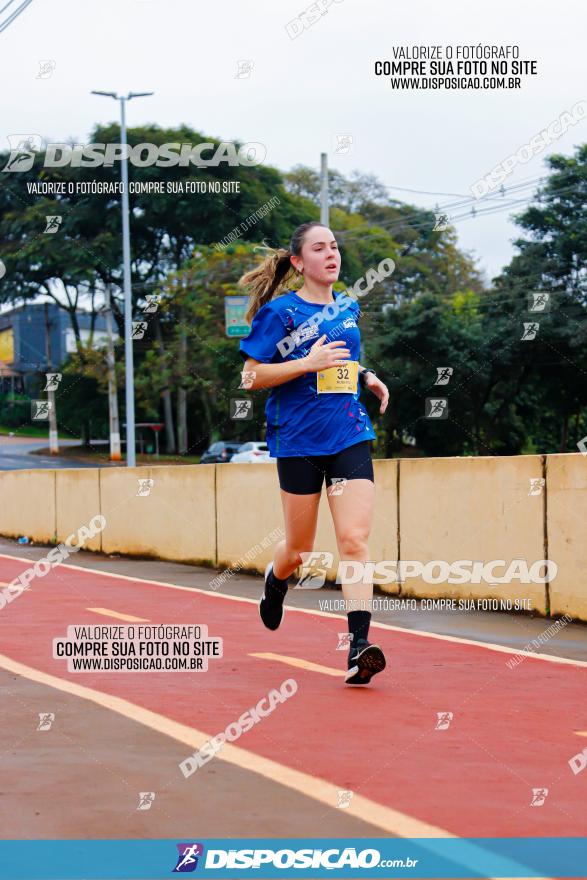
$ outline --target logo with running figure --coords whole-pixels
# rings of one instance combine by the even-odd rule
[[[37,727],[37,731],[45,731],[50,729],[55,718],[55,714],[50,712],[48,713],[38,713],[39,717],[39,723]]]
[[[136,810],[149,810],[154,802],[155,796],[155,792],[139,792],[139,803]]]
[[[540,312],[549,311],[550,303],[550,295],[548,292],[538,291],[529,294],[528,301],[528,311],[535,312]]]
[[[452,375],[454,371],[452,367],[437,367],[437,378],[434,383],[436,385],[444,385],[448,384]]]
[[[333,496],[342,494],[347,482],[347,477],[340,477],[332,476],[331,479],[331,485],[327,489],[327,495]]]
[[[241,383],[238,388],[250,389],[254,383],[256,375],[256,371],[252,370],[253,371],[243,371],[241,375]]]
[[[42,139],[40,135],[36,134],[14,134],[8,136],[9,146],[11,152],[6,164],[2,170],[4,172],[28,171],[33,167],[35,154],[41,150],[42,146]]]
[[[41,399],[33,399],[31,402],[31,420],[48,420],[50,412],[53,408],[53,401]]]
[[[520,341],[532,340],[536,338],[539,328],[539,322],[523,322],[524,330],[522,335]]]
[[[449,728],[454,716],[452,712],[437,712],[437,721],[435,729],[438,730],[445,730]]]
[[[45,215],[47,223],[45,228],[44,233],[55,234],[60,228],[62,221],[62,215]]]
[[[204,849],[203,844],[199,843],[180,843],[176,845],[179,853],[177,863],[172,872],[184,873],[182,872],[193,872],[197,867],[199,858],[203,855]]]
[[[532,788],[532,797],[531,801],[530,806],[539,807],[544,805],[547,795],[548,797],[549,789],[547,788]]]
[[[425,418],[430,419],[434,418],[437,419],[448,419],[448,399],[444,398],[436,399],[438,398],[426,398],[425,403]]]
[[[333,553],[326,551],[313,551],[311,552],[303,552],[300,554],[302,558],[302,573],[294,589],[319,589],[324,585],[328,569],[333,565]]]
[[[337,808],[346,808],[350,806],[351,800],[353,795],[353,791],[349,790],[337,790]]]

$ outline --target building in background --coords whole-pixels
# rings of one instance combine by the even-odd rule
[[[38,373],[49,370],[47,351],[51,352],[51,368],[56,371],[64,362],[69,354],[75,351],[75,336],[68,313],[53,303],[37,303],[20,306],[0,314],[0,394],[17,393],[29,393],[29,386]],[[106,319],[102,314],[94,317],[93,347],[106,346]],[[90,312],[76,311],[82,341],[87,343],[91,332],[91,316]]]

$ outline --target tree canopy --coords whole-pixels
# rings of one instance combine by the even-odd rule
[[[459,248],[455,227],[435,230],[435,213],[391,198],[376,177],[355,172],[348,176],[330,172],[330,224],[342,252],[340,289],[351,286],[368,271],[391,257],[396,269],[361,299],[361,327],[366,361],[389,386],[391,397],[387,412],[380,417],[377,400],[366,391],[362,398],[376,426],[379,454],[480,455],[572,450],[587,431],[586,404],[587,210],[587,146],[580,146],[573,156],[550,155],[546,182],[515,220],[521,231],[510,263],[488,286],[470,256]],[[319,217],[320,181],[316,170],[299,165],[287,173],[267,165],[157,168],[129,166],[129,181],[239,181],[239,191],[220,194],[143,193],[130,195],[133,318],[149,324],[144,338],[135,344],[137,419],[162,419],[166,425],[165,440],[168,451],[200,451],[216,439],[261,439],[264,425],[264,392],[254,394],[254,421],[239,423],[230,419],[230,397],[248,395],[239,386],[242,364],[236,339],[225,336],[224,296],[240,294],[238,278],[264,256],[263,247],[286,246],[296,225]],[[27,184],[37,181],[118,181],[119,166],[45,168],[41,151],[29,171],[5,175],[0,190],[0,257],[7,271],[0,283],[0,303],[28,302],[44,294],[68,312],[78,347],[63,370],[69,378],[57,403],[63,423],[80,430],[87,421],[107,427],[107,388],[103,352],[82,343],[78,319],[81,306],[98,316],[108,286],[119,331],[123,335],[121,224],[120,196],[94,194],[42,196],[29,192]],[[129,144],[219,142],[185,126],[165,130],[153,125],[128,130]],[[447,400],[447,418],[426,418],[426,398]],[[119,129],[112,125],[94,129],[92,142],[118,142]],[[46,216],[63,217],[57,234],[45,234]],[[143,310],[150,294],[161,297],[156,311],[146,314]],[[118,343],[117,382],[123,386],[124,362]],[[447,384],[438,384],[440,368],[451,369]],[[533,309],[536,294],[546,294],[545,307]],[[177,429],[185,422],[187,438],[182,441]]]

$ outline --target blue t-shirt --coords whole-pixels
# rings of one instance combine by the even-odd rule
[[[377,439],[366,409],[359,402],[359,393],[317,393],[317,372],[309,372],[272,388],[265,407],[267,425],[266,438],[271,458],[333,454],[362,441]],[[324,314],[325,305],[307,302],[293,291],[288,291],[263,305],[253,318],[249,335],[240,341],[240,351],[244,361],[249,357],[263,363],[281,363],[306,356],[315,342],[326,333],[325,343],[336,340],[343,340],[350,352],[350,360],[360,361],[360,331],[356,323],[360,312],[359,303],[342,293],[332,293],[338,305],[338,314],[332,315],[337,309],[330,309]],[[307,320],[319,314],[324,317],[320,322]]]

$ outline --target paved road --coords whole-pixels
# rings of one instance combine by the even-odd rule
[[[124,559],[80,552],[66,565],[56,567],[0,611],[0,686],[3,690],[0,772],[9,800],[4,835],[19,838],[190,838],[196,826],[202,837],[261,836],[274,837],[586,836],[585,778],[572,773],[567,762],[587,745],[587,656],[584,626],[571,624],[546,644],[540,657],[529,653],[517,666],[507,662],[551,622],[536,617],[491,613],[442,614],[376,612],[370,636],[385,649],[390,665],[368,688],[351,689],[342,683],[346,652],[338,650],[338,633],[346,629],[344,616],[318,611],[318,598],[341,596],[335,591],[290,590],[282,627],[273,634],[260,626],[257,604],[262,579],[238,574],[218,593],[208,587],[216,572],[204,568],[156,561]],[[125,624],[207,624],[210,635],[224,638],[224,657],[210,662],[208,671],[68,672],[65,661],[52,658],[52,642],[69,624],[113,626]],[[297,682],[297,691],[186,779],[178,765],[289,677]],[[42,547],[19,547],[4,538],[0,543],[0,581],[8,582],[48,551]],[[138,812],[139,792],[155,792],[152,808]],[[54,714],[50,730],[37,732],[39,713]],[[543,805],[532,807],[533,789],[549,789]],[[438,713],[453,713],[445,728],[438,729]],[[349,805],[338,807],[339,792],[351,792]]]
[[[59,456],[44,456],[31,454],[34,450],[49,447],[48,438],[37,439],[39,440],[0,436],[0,470],[36,469],[41,468],[76,468],[97,467],[102,465],[66,458],[59,458]],[[61,439],[60,446],[79,446],[79,441]]]

